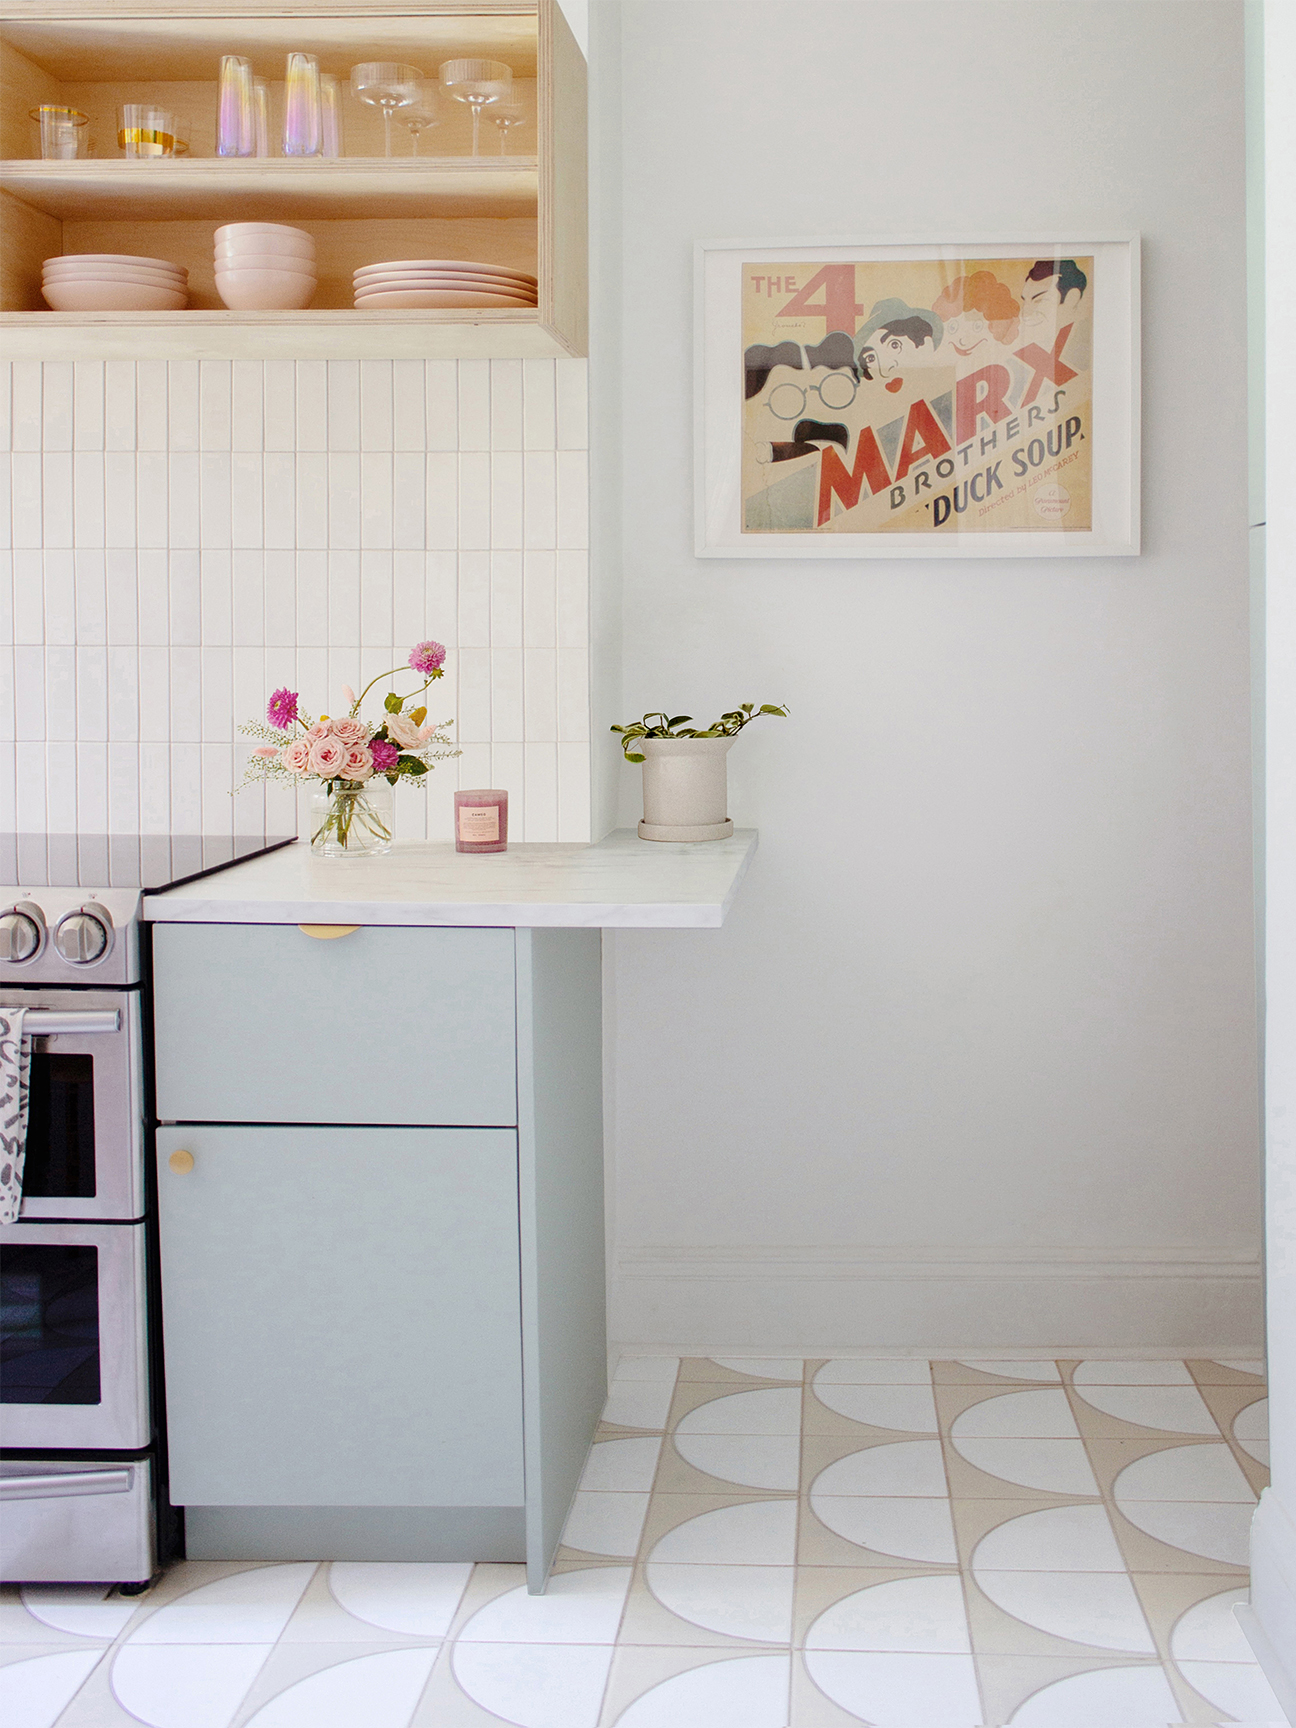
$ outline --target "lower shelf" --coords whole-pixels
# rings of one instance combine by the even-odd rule
[[[544,358],[569,356],[577,351],[539,313],[528,310],[490,310],[468,313],[457,310],[363,312],[337,309],[275,312],[187,311],[172,313],[104,313],[0,312],[0,338],[8,358],[46,360],[163,358],[167,359],[464,358]]]

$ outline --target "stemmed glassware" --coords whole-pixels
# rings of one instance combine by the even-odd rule
[[[385,125],[385,155],[392,156],[392,121],[395,110],[412,106],[419,101],[423,84],[423,73],[417,68],[404,63],[375,62],[361,64],[352,68],[350,81],[353,94],[361,101],[381,109]]]
[[[440,108],[435,86],[424,80],[416,103],[400,109],[401,122],[412,135],[412,154],[417,157],[420,152],[420,141],[422,133],[439,124],[441,120]]]
[[[517,103],[501,103],[492,106],[490,118],[500,133],[500,155],[507,153],[507,135],[511,128],[525,124],[528,117],[523,107]]]
[[[512,71],[506,64],[492,60],[464,58],[445,62],[439,68],[440,85],[451,97],[470,105],[473,122],[473,156],[480,155],[479,138],[481,111],[486,106],[508,100],[512,92]]]

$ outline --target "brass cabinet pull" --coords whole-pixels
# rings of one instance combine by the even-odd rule
[[[173,1152],[170,1156],[168,1161],[171,1171],[178,1175],[188,1174],[193,1170],[195,1161],[192,1153],[187,1150],[180,1149]]]
[[[360,926],[352,924],[311,924],[303,923],[298,925],[299,930],[311,937],[322,940],[331,940],[346,936],[357,930]]]

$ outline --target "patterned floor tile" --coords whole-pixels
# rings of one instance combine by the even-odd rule
[[[1189,1359],[1186,1364],[1198,1385],[1217,1384],[1227,1385],[1234,1384],[1264,1385],[1267,1370],[1264,1362],[1258,1359],[1226,1359],[1213,1360],[1201,1359]]]
[[[668,1381],[674,1383],[679,1371],[679,1361],[678,1357],[659,1355],[621,1355],[613,1376],[614,1382],[639,1381],[657,1382]]]
[[[609,1492],[646,1492],[652,1489],[662,1444],[659,1436],[601,1442],[593,1444],[580,1481],[580,1489]]]
[[[936,1408],[931,1385],[909,1385],[849,1384],[824,1381],[816,1376],[812,1395],[806,1400],[805,1429],[806,1434],[847,1432],[854,1426],[896,1434],[936,1434],[938,1429]]]
[[[682,1382],[677,1386],[667,1425],[675,1432],[704,1435],[799,1436],[802,1424],[802,1397],[800,1387],[744,1386],[698,1382]]]
[[[930,1385],[933,1365],[925,1359],[905,1358],[877,1358],[871,1359],[837,1358],[808,1365],[808,1380],[826,1385]]]
[[[732,1492],[743,1489],[792,1492],[798,1487],[801,1443],[797,1436],[710,1436],[686,1435],[669,1437],[664,1445],[655,1483],[656,1492],[669,1494],[684,1493]]]
[[[649,1561],[642,1566],[631,1588],[619,1641],[624,1644],[736,1645],[756,1649],[790,1644],[796,1571],[794,1565],[720,1565]]]
[[[954,1568],[919,1567],[898,1562],[882,1566],[809,1567],[798,1569],[793,1628],[793,1643],[802,1648],[813,1626],[837,1604],[877,1585],[933,1577],[957,1581],[958,1575]]]
[[[389,1644],[279,1644],[262,1667],[234,1717],[231,1728],[354,1728],[363,1721],[365,1728],[406,1728],[424,1691],[441,1645],[393,1647]]]
[[[446,1635],[469,1582],[473,1567],[467,1563],[334,1563],[320,1566],[309,1582],[279,1642],[287,1644],[370,1644],[385,1638],[393,1643],[426,1644],[439,1641]]]
[[[685,1650],[656,1647],[619,1648],[614,1658],[603,1710],[602,1728],[787,1728],[790,1709],[791,1657],[787,1654],[745,1654],[718,1648]]]
[[[69,1649],[65,1646],[28,1646],[9,1646],[0,1651],[0,1720],[17,1728],[50,1728],[80,1691],[104,1656],[101,1648]]]
[[[768,1377],[737,1366],[737,1359],[683,1358],[680,1362],[678,1378],[680,1383],[699,1383],[728,1386],[733,1389],[756,1388],[769,1382]],[[799,1370],[783,1378],[800,1382],[803,1373]],[[757,1358],[756,1362],[768,1359]]]
[[[601,1420],[605,1426],[651,1431],[665,1428],[674,1390],[674,1382],[664,1379],[652,1381],[616,1381],[610,1389]]]
[[[1057,1384],[1061,1378],[1057,1361],[1041,1359],[1031,1360],[987,1359],[975,1358],[955,1361],[934,1361],[931,1365],[933,1381],[944,1384],[999,1385],[1006,1387],[1025,1381],[1042,1385]]]
[[[756,1357],[740,1358],[719,1357],[711,1359],[716,1366],[722,1369],[760,1380],[801,1383],[804,1376],[804,1360],[797,1358]]]

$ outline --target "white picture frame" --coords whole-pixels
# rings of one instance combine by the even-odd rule
[[[705,558],[844,559],[1130,556],[1140,552],[1140,237],[1137,231],[1076,231],[1057,237],[841,241],[710,240],[697,243],[695,261],[695,553]],[[1093,259],[1091,397],[1090,526],[966,532],[834,531],[822,526],[751,529],[744,526],[744,265],[907,264],[919,261],[1025,260],[1081,257]]]

